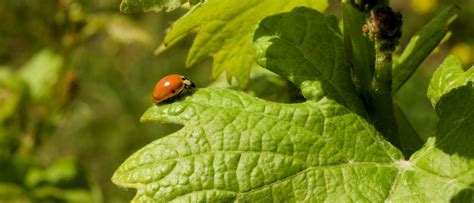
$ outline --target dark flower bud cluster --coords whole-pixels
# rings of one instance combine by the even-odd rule
[[[367,21],[363,28],[364,35],[370,39],[379,43],[379,50],[383,52],[393,52],[398,44],[402,33],[401,29],[402,25],[402,15],[398,12],[394,12],[391,8],[386,6],[374,9],[370,12],[370,16]]]

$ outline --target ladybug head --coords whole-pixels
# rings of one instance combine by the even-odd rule
[[[181,76],[181,79],[183,80],[183,84],[187,87],[185,88],[195,88],[196,86],[192,81],[184,76]]]

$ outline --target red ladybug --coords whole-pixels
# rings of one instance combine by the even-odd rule
[[[156,104],[164,102],[167,102],[173,99],[178,97],[184,93],[187,93],[192,92],[192,89],[195,88],[195,84],[190,80],[184,76],[176,74],[172,74],[164,77],[159,81],[157,83],[155,86],[153,93],[153,99],[155,103]]]

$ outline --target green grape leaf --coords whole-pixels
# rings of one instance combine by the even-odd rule
[[[443,95],[449,92],[453,89],[467,84],[469,82],[474,82],[474,68],[470,68],[470,69],[464,72],[461,59],[457,56],[451,55],[444,60],[439,69],[435,72],[428,88],[428,95],[434,107],[436,104]]]
[[[184,3],[188,2],[188,0],[122,0],[121,4],[120,5],[120,11],[124,13],[128,13],[147,12],[151,11],[158,12],[164,9],[166,9],[166,11],[170,11],[174,10],[179,7]]]
[[[186,125],[175,133],[154,142],[135,153],[117,170],[112,179],[115,184],[138,189],[134,202],[167,201],[209,202],[216,201],[256,201],[271,198],[275,201],[303,200],[347,200],[353,198],[369,198],[375,201],[381,201],[390,189],[390,180],[394,179],[397,173],[396,167],[391,166],[393,162],[402,158],[401,153],[390,145],[379,136],[374,128],[357,115],[335,101],[325,98],[318,101],[309,101],[297,104],[287,104],[273,103],[255,98],[235,91],[213,88],[205,88],[197,91],[183,100],[169,104],[151,107],[142,117],[142,121],[162,121]],[[365,196],[363,190],[369,188],[379,195]],[[328,185],[334,185],[333,192],[325,190]],[[383,184],[377,183],[377,179],[387,180]],[[360,192],[354,194],[348,193],[352,190]],[[345,182],[350,179],[355,182]]]
[[[210,0],[196,6],[180,19],[172,26],[170,31],[166,36],[164,42],[167,46],[171,46],[184,37],[199,28],[194,42],[187,59],[187,66],[191,66],[211,55],[214,59],[213,64],[212,77],[215,78],[220,74],[225,71],[229,81],[234,77],[238,80],[241,87],[246,87],[251,68],[255,60],[255,52],[252,46],[252,33],[259,21],[265,17],[276,13],[288,11],[297,6],[307,6],[321,11],[327,7],[327,0],[256,0],[234,1]]]
[[[469,196],[473,179],[471,159],[465,158],[473,148],[466,147],[461,158],[454,152],[443,152],[439,146],[427,144],[408,161],[404,159],[403,154],[382,137],[360,112],[362,107],[355,96],[353,84],[347,79],[351,73],[343,47],[343,39],[332,17],[327,17],[315,10],[307,8],[296,8],[290,12],[271,16],[261,21],[255,33],[254,42],[257,52],[257,61],[266,68],[288,79],[301,89],[307,101],[301,103],[287,104],[265,101],[237,91],[215,88],[202,88],[172,103],[156,105],[149,108],[142,117],[143,122],[167,122],[185,125],[179,131],[155,141],[136,152],[123,163],[113,175],[112,180],[117,185],[137,189],[135,202],[158,202],[173,201],[196,202],[379,202],[387,201],[403,202],[408,198],[436,201]],[[449,132],[440,131],[440,134],[463,138],[466,134],[453,135]],[[461,123],[465,120],[449,120],[443,124]],[[428,160],[438,152],[440,160]],[[459,158],[451,160],[445,158],[452,155]],[[464,166],[458,169],[451,166]]]

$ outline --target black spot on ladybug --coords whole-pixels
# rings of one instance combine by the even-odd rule
[[[175,90],[170,91],[173,93],[175,93]]]

